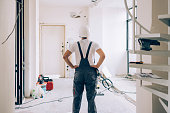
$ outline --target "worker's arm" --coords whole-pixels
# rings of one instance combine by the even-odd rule
[[[74,69],[78,67],[77,65],[73,66],[73,65],[69,59],[68,60],[69,57],[72,53],[68,50],[64,53],[63,58],[68,65],[73,69]]]
[[[105,58],[105,55],[102,49],[99,49],[95,51],[99,54],[100,57],[98,63],[95,65],[91,65],[91,67],[97,68],[101,67],[100,66],[103,62]]]

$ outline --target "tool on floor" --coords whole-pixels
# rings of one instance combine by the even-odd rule
[[[50,77],[44,77],[44,81],[47,83],[46,87],[46,91],[50,91],[53,90],[53,80],[51,79],[48,78]]]
[[[131,62],[129,63],[139,64],[143,64],[145,62],[141,61],[137,61],[135,62]]]
[[[104,96],[104,92],[103,94],[101,90],[99,93],[98,89],[100,89],[99,80],[97,82],[97,86],[96,87],[97,91],[96,96]]]
[[[97,74],[98,72],[97,77],[98,75],[98,81],[101,82],[104,87],[109,90],[112,86],[113,88],[113,84],[111,80],[107,78],[102,74],[98,71]]]
[[[53,90],[53,80],[48,77],[44,77],[41,73],[41,75],[39,75],[37,84],[45,84],[45,87],[43,87],[44,90],[49,91]]]
[[[100,85],[98,84],[97,83],[96,89],[100,89]]]
[[[44,77],[41,73],[38,77],[38,80],[39,84],[43,84],[44,82],[44,78],[43,80]]]
[[[138,41],[141,47],[140,49],[142,50],[149,51],[153,49],[149,46],[152,45],[160,46],[160,42],[156,40],[147,39],[141,38],[139,38]]]
[[[97,70],[98,82],[101,82],[104,87],[105,88],[107,88],[105,90],[97,92],[97,94],[95,95],[100,96],[104,96],[104,93],[103,92],[107,90],[111,91],[110,88],[112,87],[113,89],[113,84],[111,80],[107,78],[98,71],[100,70]],[[96,89],[99,89],[100,87],[98,83]]]

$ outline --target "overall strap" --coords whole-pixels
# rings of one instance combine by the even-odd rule
[[[82,59],[83,57],[83,55],[80,44],[81,43],[77,42],[79,50],[81,57]]]
[[[88,57],[90,49],[92,43],[91,41],[88,47],[88,48],[86,55],[87,60],[88,58]]]

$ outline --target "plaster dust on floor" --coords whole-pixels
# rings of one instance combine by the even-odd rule
[[[54,89],[46,94],[43,98],[32,100],[32,98],[29,98],[25,99],[25,101],[23,105],[17,106],[15,107],[21,107],[21,108],[15,110],[15,113],[72,113],[72,102],[73,98],[72,97],[72,93],[73,79],[69,78],[61,78],[57,79],[54,79]],[[122,96],[117,94],[115,94],[107,90],[101,93],[104,93],[104,96],[96,96],[96,99],[95,99],[98,113],[136,113],[136,106],[128,101]],[[84,90],[82,101],[81,110],[80,108],[80,113],[88,113],[87,108],[88,106],[86,98],[86,93]],[[97,92],[103,91],[104,89],[104,87],[100,84],[99,83],[100,87],[101,88],[97,89]],[[44,103],[45,104],[38,104],[41,103],[44,102]],[[45,103],[46,102],[48,102],[51,101],[50,103]],[[61,99],[63,98],[61,97],[67,97],[65,98]],[[23,108],[25,109],[20,109],[22,108]]]

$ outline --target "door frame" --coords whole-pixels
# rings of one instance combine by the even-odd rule
[[[65,27],[66,29],[65,25],[55,24],[48,24],[40,23],[39,28],[39,67],[40,67],[40,66],[42,63],[41,59],[42,61],[41,57],[42,53],[41,55],[42,51],[41,46],[41,41],[42,27],[45,26],[57,26],[55,27],[60,26],[64,27],[64,53],[65,51],[65,35],[66,37],[65,33],[66,33]],[[65,75],[65,61],[64,63],[64,77],[60,77],[63,78],[67,77]],[[39,69],[39,73],[40,72],[40,68]]]
[[[16,18],[18,15],[17,21],[16,19],[15,35],[15,104],[17,105],[21,105],[23,103],[23,99],[25,94],[24,93],[24,81],[25,67],[24,63],[25,61],[24,54],[25,56],[24,49],[25,49],[24,46],[24,0],[16,0]]]

